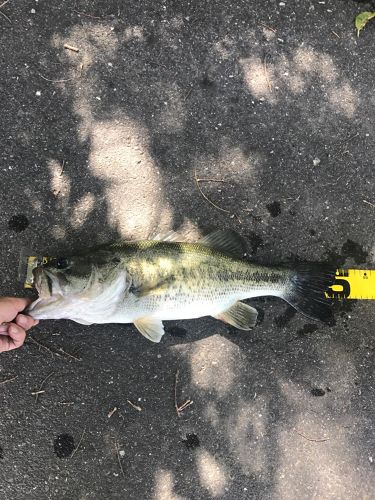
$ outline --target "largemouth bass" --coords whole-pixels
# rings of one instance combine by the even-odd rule
[[[331,316],[330,302],[324,296],[324,292],[334,280],[335,269],[305,264],[293,268],[259,266],[243,258],[246,245],[243,239],[232,231],[217,231],[194,243],[155,240],[151,241],[124,242],[101,246],[79,255],[51,259],[47,264],[36,267],[33,272],[35,285],[40,297],[30,306],[28,313],[35,319],[69,319],[85,325],[97,323],[133,323],[145,337],[154,342],[159,342],[164,334],[163,320],[189,319],[210,315],[242,330],[248,330],[256,326],[257,310],[241,301],[249,298],[270,295],[283,298],[299,311],[310,318],[327,321]]]

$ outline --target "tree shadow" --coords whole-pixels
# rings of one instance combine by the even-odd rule
[[[25,5],[9,5],[7,13],[14,22],[1,33],[3,44],[3,132],[1,220],[6,237],[0,242],[2,294],[14,293],[19,250],[23,245],[41,252],[72,251],[121,237],[144,237],[170,227],[183,233],[215,226],[233,227],[252,238],[252,251],[262,260],[278,262],[294,255],[307,259],[324,259],[349,238],[361,245],[374,244],[362,231],[369,218],[368,206],[358,204],[358,196],[371,199],[372,183],[368,181],[370,154],[357,157],[375,118],[363,104],[370,95],[368,76],[358,64],[356,84],[351,81],[351,64],[359,52],[353,41],[345,39],[353,57],[349,60],[340,40],[316,35],[314,23],[330,33],[330,20],[307,5],[275,9],[273,2],[229,4],[225,2],[179,3],[81,1],[72,6],[59,2],[37,5],[35,14]],[[5,385],[2,451],[9,459],[3,470],[13,479],[2,486],[7,496],[32,498],[31,487],[50,498],[237,498],[287,496],[288,487],[298,498],[330,481],[329,466],[341,480],[343,489],[331,489],[336,496],[367,491],[371,462],[362,456],[371,456],[371,417],[373,349],[369,328],[358,323],[364,316],[371,325],[372,313],[366,305],[345,311],[335,327],[314,329],[303,318],[290,316],[280,301],[265,299],[256,302],[265,312],[264,320],[251,334],[235,333],[212,319],[172,323],[162,345],[151,346],[129,326],[106,325],[87,328],[67,322],[44,323],[34,335],[49,351],[30,341],[23,351],[1,357],[2,374],[19,374],[15,385]],[[53,454],[53,437],[66,431],[81,443],[74,456],[64,462]],[[178,401],[195,400],[180,418],[174,408],[175,374],[179,370]],[[32,394],[51,370],[55,372],[37,404]],[[8,222],[22,214],[30,224],[22,232]],[[337,15],[342,23],[351,18],[354,7],[349,3]],[[197,178],[224,182],[198,181],[205,194],[224,211],[209,205],[197,188]],[[43,466],[43,472],[34,468],[35,456]],[[80,48],[78,52],[63,48],[64,43]],[[301,479],[294,482],[294,470]]]

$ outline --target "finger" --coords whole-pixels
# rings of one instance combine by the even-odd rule
[[[26,336],[26,332],[19,326],[13,323],[9,325],[8,332],[8,337],[3,338],[2,340],[8,340],[8,350],[11,350],[20,347],[24,343]]]
[[[30,300],[25,298],[6,297],[2,297],[0,300],[0,322],[8,321],[12,321],[18,313],[22,311],[30,304]]]
[[[8,323],[6,324],[1,324],[0,327],[0,335],[2,334],[6,334],[7,336],[8,332],[8,329],[9,325]]]
[[[31,300],[27,298],[9,297],[1,297],[0,300],[0,306],[3,302],[5,303],[10,307],[17,310],[18,312],[22,311],[32,302]]]
[[[35,320],[31,317],[23,314],[19,314],[16,318],[16,324],[22,328],[26,330],[27,330],[37,325],[39,321]]]

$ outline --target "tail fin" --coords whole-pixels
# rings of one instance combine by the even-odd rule
[[[283,298],[297,310],[309,318],[316,319],[328,323],[332,318],[332,303],[329,299],[325,298],[324,293],[333,282],[335,275],[335,269],[324,264],[298,264],[296,268],[292,271],[289,284],[283,296]]]

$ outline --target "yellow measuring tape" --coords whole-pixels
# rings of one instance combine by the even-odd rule
[[[325,293],[326,298],[335,299],[375,299],[375,270],[342,269],[337,269],[334,282]]]

